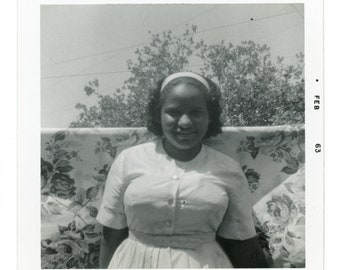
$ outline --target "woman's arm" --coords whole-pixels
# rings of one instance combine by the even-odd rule
[[[221,246],[228,256],[232,263],[235,268],[269,268],[267,261],[260,245],[256,236],[252,238],[244,240],[235,240],[227,239],[217,236],[216,240]]]
[[[120,229],[114,229],[104,226],[103,227],[102,233],[103,232],[101,243],[100,254],[100,258],[99,265],[100,263],[100,268],[105,269],[107,268],[114,253],[117,248],[128,235],[128,228]]]

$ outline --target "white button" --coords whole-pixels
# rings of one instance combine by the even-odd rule
[[[179,176],[175,175],[171,177],[173,178],[171,179],[178,180],[179,178]]]
[[[181,203],[180,208],[181,209],[183,209],[186,203],[186,201],[184,200],[179,203]]]

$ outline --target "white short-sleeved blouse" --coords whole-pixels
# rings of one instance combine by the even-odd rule
[[[116,251],[109,268],[171,268],[232,267],[229,260],[215,241],[216,234],[227,239],[245,240],[255,236],[255,229],[251,214],[250,194],[246,179],[238,163],[229,157],[203,144],[200,152],[193,160],[186,162],[180,162],[169,157],[164,150],[161,140],[135,146],[122,151],[113,163],[108,176],[101,206],[97,218],[100,223],[108,227],[116,229],[129,228],[129,236]]]

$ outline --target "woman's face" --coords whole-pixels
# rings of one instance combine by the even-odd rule
[[[161,111],[161,124],[165,139],[164,147],[167,152],[176,155],[187,154],[191,152],[196,153],[201,148],[200,144],[208,129],[209,121],[209,117],[206,98],[204,93],[198,88],[189,84],[181,83],[170,89],[168,89],[164,96]]]

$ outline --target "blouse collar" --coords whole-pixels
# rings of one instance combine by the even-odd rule
[[[199,162],[204,160],[205,152],[206,154],[206,145],[202,144],[200,151],[194,158],[188,161],[180,161],[173,158],[168,155],[165,150],[163,146],[163,140],[161,139],[160,138],[157,142],[156,148],[160,150],[158,151],[165,156],[167,160],[168,160],[177,164],[178,165],[185,167],[187,167],[187,166],[199,163]]]

